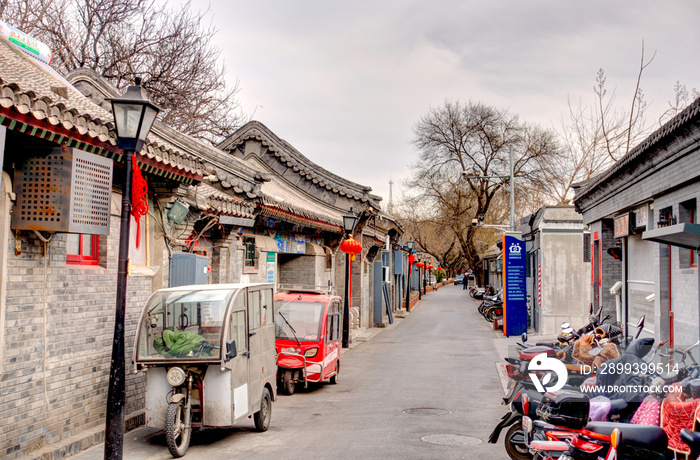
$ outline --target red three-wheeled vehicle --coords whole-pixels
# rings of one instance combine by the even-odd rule
[[[313,290],[290,290],[284,293],[278,293],[275,297],[275,316],[277,360],[277,376],[278,390],[284,394],[293,395],[297,383],[317,382],[328,381],[334,385],[338,382],[340,363],[342,304],[340,297]]]

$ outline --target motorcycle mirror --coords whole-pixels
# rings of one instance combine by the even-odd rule
[[[225,362],[229,361],[237,356],[237,352],[235,340],[231,340],[226,342],[226,349]]]
[[[593,306],[591,302],[589,310],[589,315],[592,315],[593,313]]]
[[[639,328],[643,328],[645,321],[645,315],[642,315],[639,320],[637,324],[638,329]]]
[[[601,323],[605,322],[606,321],[611,318],[611,315],[607,315],[602,319]]]
[[[574,331],[575,330],[571,327],[568,327],[562,330],[562,332],[563,334],[568,335],[572,334]]]
[[[524,332],[521,337],[521,339],[523,343],[527,342],[527,334],[528,333]]]
[[[521,375],[526,375],[528,368],[528,362],[521,362],[519,367],[519,371]]]
[[[637,324],[638,330],[636,336],[635,334],[635,339],[637,339],[640,335],[643,329],[645,319],[645,315],[642,315],[642,316],[638,322]]]
[[[560,326],[562,330],[565,329],[567,329],[571,327],[571,324],[568,322],[562,322]]]

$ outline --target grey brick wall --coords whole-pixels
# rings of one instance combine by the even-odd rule
[[[114,324],[119,228],[119,219],[112,215],[110,234],[100,238],[101,266],[83,267],[67,265],[65,261],[65,234],[54,234],[49,245],[46,273],[44,273],[44,245],[33,233],[21,232],[21,255],[15,255],[13,237],[8,242],[7,296],[5,310],[5,339],[2,372],[0,376],[0,457],[9,459],[23,456],[82,432],[104,424]],[[125,324],[127,380],[126,416],[143,408],[145,381],[142,375],[134,375],[129,372],[136,326],[142,306],[152,291],[153,278],[149,276],[129,276]]]
[[[278,254],[279,262],[279,276],[280,284],[285,285],[291,285],[314,286],[316,282],[316,269],[315,256],[308,255]]]
[[[697,141],[691,146],[686,140],[673,147],[683,148],[673,156],[673,151],[651,152],[646,161],[634,170],[627,172],[620,177],[611,180],[594,193],[598,197],[596,202],[584,211],[584,220],[590,222],[591,232],[599,228],[602,233],[603,255],[603,284],[601,294],[604,306],[614,307],[614,298],[606,299],[609,294],[609,287],[618,277],[618,262],[606,254],[606,250],[614,241],[611,228],[606,229],[606,220],[599,220],[599,216],[609,216],[645,201],[653,201],[653,210],[649,216],[649,228],[655,228],[659,210],[669,207],[680,222],[688,220],[687,211],[680,205],[699,201],[700,195],[700,156]],[[689,267],[689,252],[684,249],[658,244],[654,251],[655,293],[653,323],[656,336],[662,340],[669,337],[669,295],[674,318],[674,333],[676,346],[691,346],[699,337],[700,312],[698,308],[698,267]],[[629,254],[629,263],[635,263],[634,254]]]
[[[698,340],[699,335],[698,326],[700,322],[698,304],[698,278],[697,267],[690,268],[682,263],[688,254],[688,250],[672,247],[670,252],[671,256],[671,307],[674,313],[674,340],[677,347],[690,346]],[[682,210],[680,204],[693,200],[697,200],[700,195],[700,183],[694,183],[669,192],[655,199],[654,210],[671,207],[675,216],[682,217]],[[668,326],[668,288],[661,291],[661,296],[656,302],[656,307],[662,319],[661,332],[663,338],[668,336],[667,330]],[[660,286],[668,285],[668,258],[659,258],[666,263],[659,263],[660,279]],[[667,248],[663,248],[667,254]]]

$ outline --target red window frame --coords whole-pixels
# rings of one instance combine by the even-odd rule
[[[66,261],[68,264],[81,265],[98,265],[99,261],[99,235],[80,234],[79,250],[79,254],[66,254]],[[87,244],[92,245],[92,255],[86,255],[83,250],[86,244],[85,239],[88,240]]]

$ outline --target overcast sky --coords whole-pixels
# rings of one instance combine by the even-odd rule
[[[208,17],[219,31],[214,42],[222,51],[231,85],[239,80],[239,98],[244,112],[265,125],[315,163],[350,180],[369,186],[388,203],[390,178],[394,180],[394,199],[400,195],[401,181],[409,176],[409,167],[416,157],[412,128],[423,114],[447,100],[477,101],[513,112],[524,120],[547,127],[560,127],[560,119],[568,114],[567,99],[591,102],[597,69],[604,68],[609,92],[615,90],[617,103],[628,108],[634,89],[644,39],[647,59],[656,53],[653,63],[644,71],[642,85],[652,121],[667,108],[676,80],[690,88],[700,88],[698,57],[700,53],[700,1],[572,1],[552,0],[532,1],[404,0],[398,1],[212,0]]]

